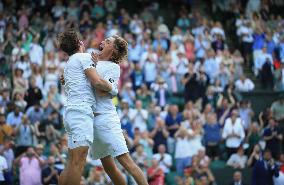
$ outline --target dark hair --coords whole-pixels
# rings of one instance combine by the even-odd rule
[[[65,52],[70,56],[74,54],[78,51],[80,46],[79,47],[80,41],[80,33],[73,29],[69,29],[61,33],[57,36],[58,46],[59,48]]]
[[[115,38],[114,43],[114,47],[116,51],[113,53],[112,60],[113,62],[118,63],[122,62],[122,61],[127,59],[128,51],[128,45],[127,41],[126,41],[121,37],[115,35],[115,36],[112,37]]]

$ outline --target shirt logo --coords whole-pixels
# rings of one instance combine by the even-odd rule
[[[97,67],[96,66],[94,63],[90,65],[93,67]]]
[[[114,81],[111,77],[109,80],[110,83],[113,83]]]

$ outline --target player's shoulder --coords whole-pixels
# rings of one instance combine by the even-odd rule
[[[91,59],[91,55],[88,53],[76,53],[72,55],[69,59],[70,60],[80,61],[83,60],[90,60]]]

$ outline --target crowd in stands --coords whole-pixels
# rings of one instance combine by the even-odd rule
[[[59,33],[70,27],[78,29],[82,35],[87,52],[96,51],[104,38],[119,34],[127,40],[129,48],[128,61],[121,63],[121,77],[119,87],[119,96],[113,99],[120,117],[124,135],[132,157],[148,178],[150,185],[170,184],[168,177],[175,171],[175,180],[178,185],[217,185],[217,180],[210,165],[217,161],[225,161],[226,165],[236,170],[232,178],[232,184],[243,185],[241,171],[246,168],[252,168],[251,185],[283,185],[284,171],[283,135],[284,121],[284,94],[258,115],[253,109],[250,102],[241,99],[241,93],[254,91],[256,82],[246,76],[245,68],[251,70],[265,89],[272,91],[284,91],[284,20],[279,9],[284,6],[283,1],[256,0],[240,1],[212,1],[210,5],[203,2],[209,10],[205,13],[196,9],[190,8],[193,2],[178,0],[161,2],[142,0],[136,2],[135,13],[125,8],[123,0],[69,1],[56,0],[20,1],[2,0],[0,6],[0,184],[41,185],[57,184],[60,172],[64,169],[67,158],[67,142],[64,130],[62,116],[66,99],[64,88],[59,82],[68,56],[56,48],[56,38]],[[82,185],[97,185],[112,184],[98,161],[93,161],[90,156],[88,160],[88,169],[82,178]],[[169,26],[168,20],[159,13],[164,8],[162,3],[177,4],[179,9],[173,11],[173,25]],[[122,168],[129,185],[136,183]],[[216,20],[214,15],[221,14],[226,21]]]

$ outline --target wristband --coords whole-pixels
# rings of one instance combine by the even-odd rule
[[[115,96],[119,93],[118,92],[117,88],[114,88],[113,85],[111,91],[108,92],[113,96]]]

